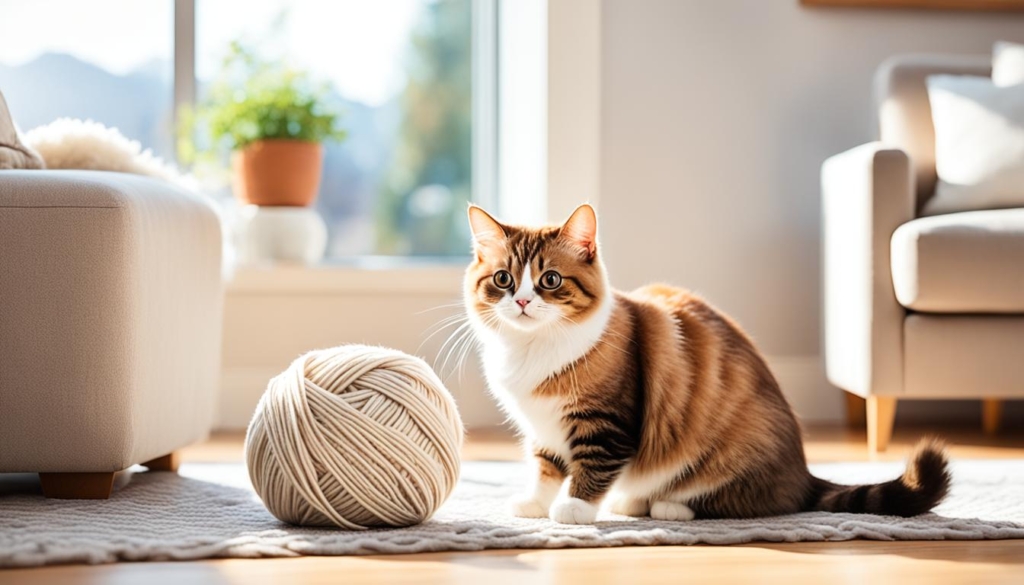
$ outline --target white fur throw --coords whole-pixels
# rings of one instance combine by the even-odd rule
[[[202,193],[203,189],[193,175],[179,172],[174,165],[166,163],[149,149],[143,149],[139,142],[126,137],[115,128],[109,128],[98,122],[67,118],[61,118],[49,124],[32,129],[23,136],[24,144],[38,153],[48,169],[69,169],[120,172],[147,176],[173,183],[182,188],[193,192]],[[229,280],[233,274],[235,253],[229,223],[223,230],[224,237],[223,276]],[[223,207],[215,202],[215,208],[220,216],[222,223],[226,223]]]
[[[143,149],[138,141],[128,139],[115,128],[110,128],[91,120],[61,118],[49,124],[28,131],[24,137],[25,143],[39,153],[49,169],[103,170],[151,176],[189,188],[195,188],[193,179],[180,173],[173,167],[154,155],[150,149]]]

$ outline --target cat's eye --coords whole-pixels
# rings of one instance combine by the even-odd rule
[[[540,277],[540,287],[547,290],[553,290],[558,288],[562,283],[562,277],[558,272],[552,271],[547,271]]]
[[[502,289],[508,289],[513,286],[514,280],[511,274],[505,270],[500,270],[494,274],[493,281],[496,286]]]

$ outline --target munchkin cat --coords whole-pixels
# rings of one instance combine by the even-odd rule
[[[927,440],[917,447],[903,476],[877,485],[844,486],[814,477],[807,469],[798,422],[760,352],[734,321],[694,294],[668,285],[650,285],[626,293],[611,288],[598,246],[597,218],[593,208],[582,204],[562,225],[533,228],[503,224],[478,207],[470,206],[469,218],[474,240],[474,257],[465,274],[464,300],[479,346],[488,387],[521,433],[533,471],[529,490],[512,503],[514,514],[573,524],[594,523],[600,504],[608,497],[613,513],[667,520],[756,517],[812,510],[911,516],[931,510],[948,493],[947,459],[940,444]]]

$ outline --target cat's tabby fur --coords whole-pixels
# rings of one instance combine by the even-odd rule
[[[561,226],[536,229],[503,225],[476,206],[469,209],[476,255],[465,276],[465,302],[481,347],[488,386],[522,432],[535,471],[531,490],[512,505],[517,516],[549,517],[563,523],[592,523],[604,496],[614,492],[612,512],[663,519],[740,518],[817,510],[911,516],[931,510],[946,494],[950,482],[942,446],[927,441],[916,450],[901,478],[877,485],[841,486],[811,476],[806,466],[799,425],[762,356],[739,326],[699,297],[671,286],[651,285],[628,293],[611,290],[598,252],[596,215],[584,204]]]

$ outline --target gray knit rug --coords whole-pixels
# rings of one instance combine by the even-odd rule
[[[670,522],[626,518],[605,513],[594,526],[566,526],[543,520],[518,519],[509,515],[504,502],[522,487],[525,469],[518,463],[469,462],[464,465],[461,481],[448,501],[429,522],[413,528],[356,532],[325,529],[303,529],[280,523],[267,512],[251,489],[243,464],[195,464],[183,466],[180,473],[135,473],[119,478],[119,487],[107,501],[60,501],[43,499],[35,476],[0,475],[0,567],[152,560],[188,560],[215,557],[273,557],[307,555],[357,555],[518,548],[598,547],[640,545],[734,544],[752,542],[840,541],[854,539],[893,540],[963,540],[1024,538],[1024,460],[1007,461],[958,461],[953,464],[954,483],[949,499],[932,513],[909,519],[865,515],[814,513],[750,520]],[[902,472],[902,463],[849,463],[811,466],[816,475],[842,483],[865,483],[889,480]]]

